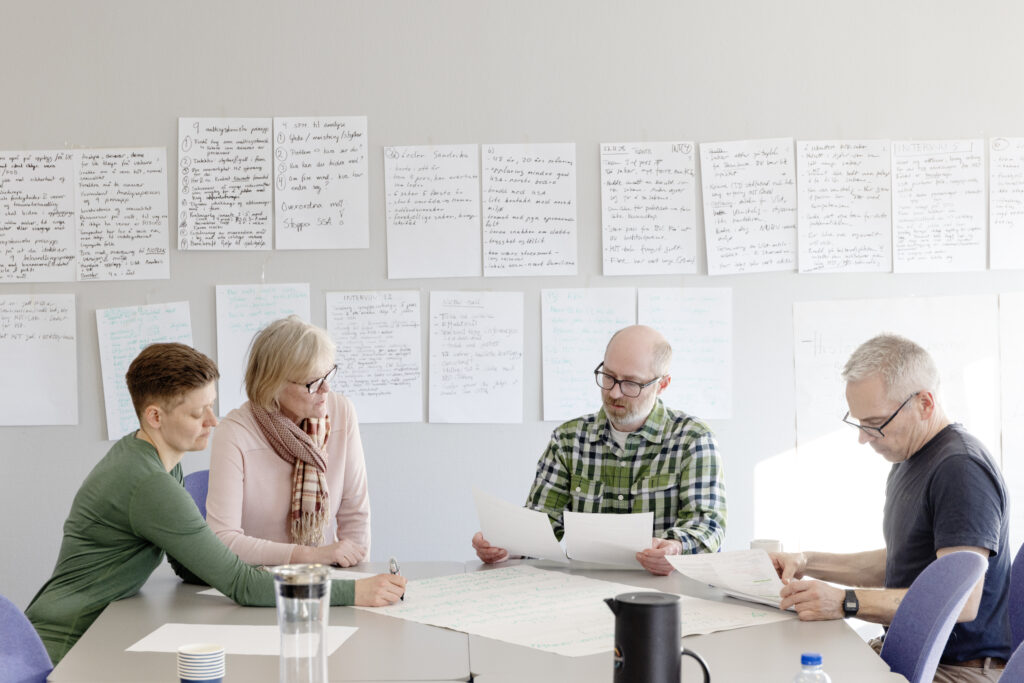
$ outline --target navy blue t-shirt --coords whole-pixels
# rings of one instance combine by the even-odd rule
[[[985,657],[1009,658],[1011,638],[1007,611],[1011,557],[1008,541],[1008,499],[1006,487],[998,468],[983,445],[957,423],[946,427],[908,460],[894,464],[888,477],[883,523],[883,531],[887,550],[885,584],[886,588],[908,588],[925,567],[935,559],[937,549],[955,546],[976,546],[990,550],[982,597],[976,620],[956,624],[940,661],[950,663]]]

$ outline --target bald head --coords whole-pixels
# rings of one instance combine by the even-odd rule
[[[614,363],[613,359],[630,359],[635,363],[644,365],[649,371],[651,377],[661,377],[669,374],[671,364],[672,352],[671,346],[663,335],[653,328],[645,325],[633,325],[621,329],[612,336],[607,345],[605,355],[605,363]]]

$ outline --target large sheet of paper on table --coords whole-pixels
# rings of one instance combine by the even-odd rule
[[[528,566],[509,567],[412,581],[408,583],[404,601],[384,608],[355,608],[477,635],[567,656],[585,656],[611,651],[614,643],[614,616],[603,600],[617,595],[646,589],[581,576],[543,570]],[[682,596],[682,635],[702,634],[786,620],[794,616],[775,610],[763,610]]]

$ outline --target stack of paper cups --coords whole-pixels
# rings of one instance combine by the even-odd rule
[[[222,645],[210,643],[185,644],[177,649],[177,665],[178,673],[181,683],[222,683],[225,673],[225,650]]]

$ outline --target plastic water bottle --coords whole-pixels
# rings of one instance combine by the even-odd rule
[[[827,673],[822,669],[822,658],[820,654],[816,653],[804,653],[801,657],[801,671],[793,679],[793,683],[831,683],[831,679]]]

